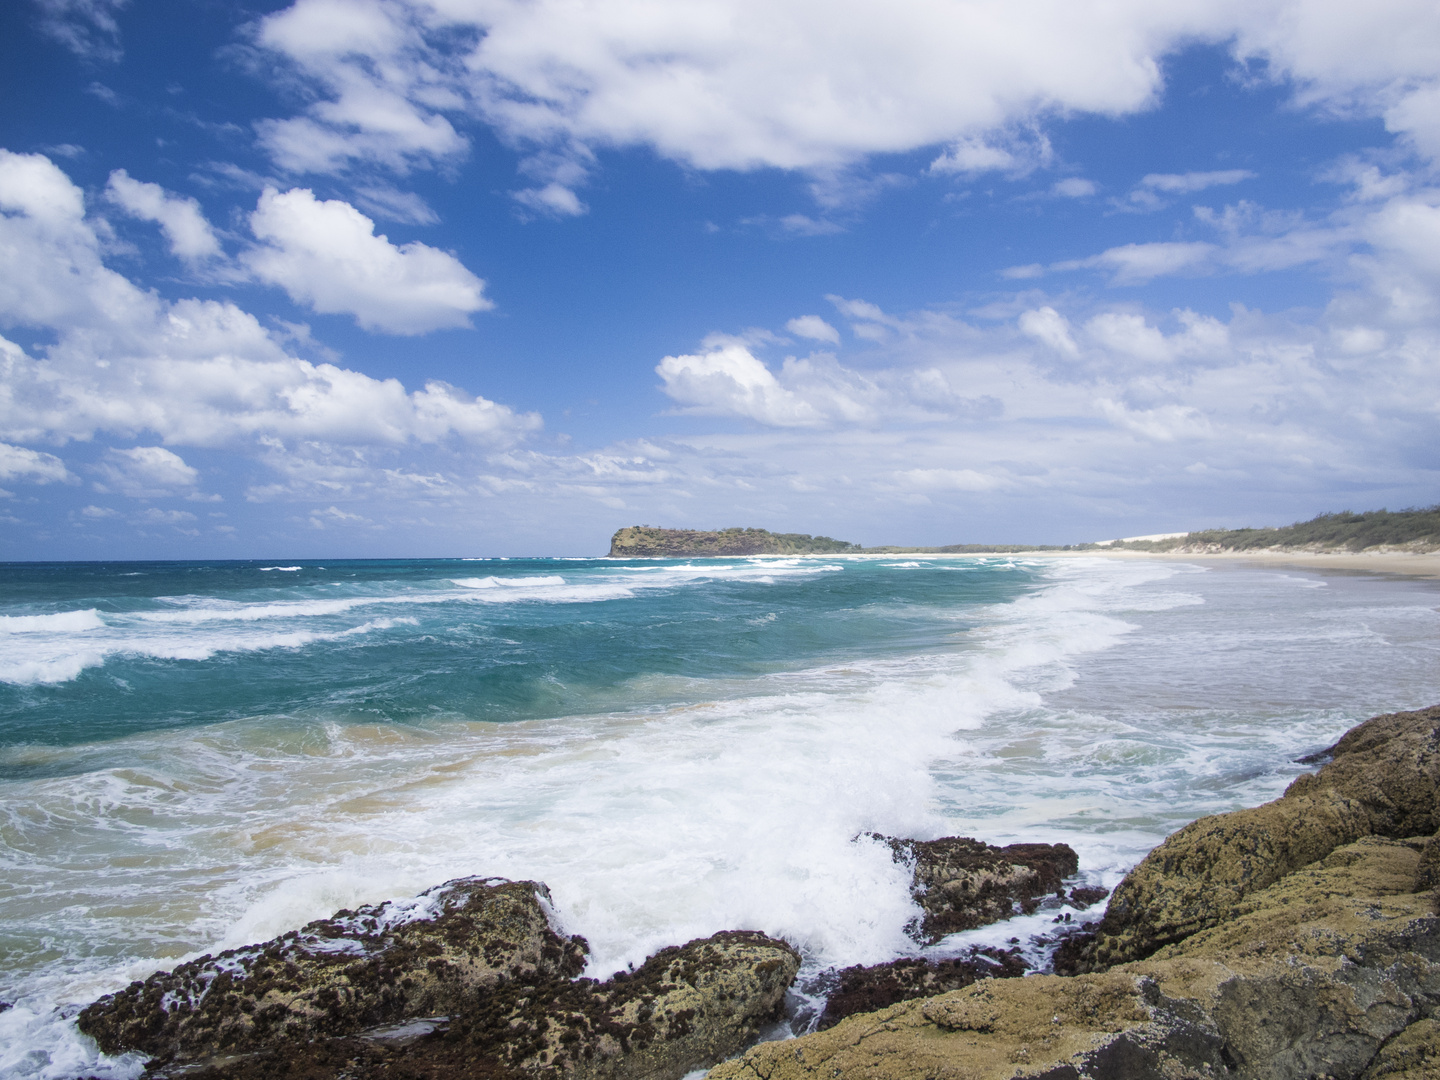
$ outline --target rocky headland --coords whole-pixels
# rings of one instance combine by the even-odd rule
[[[776,534],[763,529],[734,527],[715,531],[702,531],[637,525],[620,529],[613,535],[608,556],[614,558],[667,558],[734,557],[757,555],[827,554],[860,551],[860,546],[828,537],[803,534]]]
[[[204,958],[152,976],[85,1008],[77,1022],[106,1051],[150,1054],[150,1077],[505,1078],[509,1080],[673,1080],[712,1064],[708,1080],[931,1080],[1233,1077],[1438,1080],[1440,1065],[1440,708],[1375,717],[1350,731],[1271,804],[1199,820],[1171,836],[1126,876],[1094,923],[1071,919],[1102,897],[1075,884],[1076,854],[1064,845],[991,846],[965,837],[923,841],[876,837],[913,870],[917,944],[1025,911],[1056,909],[1054,973],[1031,973],[1019,949],[983,949],[937,961],[920,956],[828,975],[828,1002],[811,1035],[754,1044],[780,1021],[801,960],[792,946],[756,932],[731,931],[663,950],[637,968],[601,981],[581,977],[587,944],[552,927],[544,884],[473,878],[449,882],[411,901],[345,911],[263,944]]]

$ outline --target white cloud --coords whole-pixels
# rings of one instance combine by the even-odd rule
[[[1061,197],[1072,198],[1081,198],[1093,196],[1099,190],[1095,182],[1084,178],[1070,177],[1056,182],[1051,189],[1053,194]]]
[[[194,299],[166,302],[103,265],[97,233],[85,218],[83,194],[48,158],[0,152],[0,263],[27,268],[24,274],[0,274],[0,324],[47,328],[58,335],[41,361],[0,337],[0,436],[16,442],[87,440],[102,434],[124,439],[150,436],[169,446],[257,446],[257,440],[306,441],[320,445],[378,446],[435,445],[451,440],[486,447],[510,445],[539,427],[540,420],[434,380],[411,392],[395,379],[379,379],[332,364],[317,364],[291,356],[253,316],[232,304]]]
[[[221,254],[220,244],[196,199],[172,195],[156,183],[135,181],[122,169],[111,172],[106,191],[107,198],[132,216],[159,224],[166,236],[172,253],[186,260],[195,261],[216,257]]]
[[[139,523],[156,525],[160,524],[179,525],[195,521],[197,517],[192,513],[181,510],[167,510],[151,507],[137,514],[133,520]]]
[[[1140,182],[1141,187],[1173,194],[1189,194],[1215,186],[1235,184],[1245,180],[1255,178],[1256,174],[1248,170],[1237,169],[1231,170],[1200,172],[1191,172],[1180,174],[1147,174]]]
[[[416,241],[396,247],[383,235],[375,235],[373,221],[345,202],[334,200],[319,201],[309,189],[293,189],[283,194],[270,187],[263,192],[249,224],[262,244],[245,253],[245,263],[259,279],[283,287],[295,302],[306,304],[318,312],[353,314],[362,328],[400,334],[417,334],[440,328],[469,326],[469,314],[494,307],[484,295],[484,283],[452,255]]]
[[[0,442],[0,480],[21,479],[40,484],[73,479],[62,461],[54,455]]]
[[[116,61],[122,56],[120,32],[116,17],[128,4],[128,0],[33,0],[41,15],[39,24],[43,32],[79,56],[91,60]]]
[[[1018,325],[1023,333],[1045,344],[1061,354],[1072,357],[1077,356],[1079,351],[1071,333],[1068,321],[1052,307],[1046,306],[1039,309],[1024,312],[1019,318]]]
[[[895,477],[905,486],[930,491],[960,491],[975,492],[992,490],[1003,485],[1003,481],[997,477],[981,473],[971,469],[950,469],[918,468],[896,472]]]
[[[583,215],[588,208],[571,189],[557,182],[553,182],[542,187],[522,189],[512,193],[512,197],[523,206],[535,211],[549,216],[562,217]]]
[[[199,478],[198,470],[188,464],[174,452],[158,446],[144,446],[128,449],[108,449],[96,469],[103,482],[98,488],[103,491],[115,491],[131,497],[156,498],[187,492],[194,488]]]
[[[1163,57],[1194,42],[1226,43],[1238,59],[1259,60],[1306,105],[1380,118],[1425,154],[1440,154],[1439,14],[1418,0],[1360,7],[1337,0],[1179,0],[1165,4],[1128,0],[1099,7],[1046,0],[1020,5],[999,0],[923,0],[897,8],[870,0],[708,0],[659,6],[652,0],[616,0],[602,5],[550,0],[301,0],[255,25],[255,41],[288,61],[317,94],[301,115],[261,123],[261,138],[281,168],[332,172],[369,164],[399,170],[451,161],[468,149],[451,120],[483,119],[507,142],[584,174],[597,148],[646,145],[665,157],[699,169],[782,168],[832,174],[876,155],[945,146],[932,167],[936,172],[1025,174],[1053,157],[1040,124],[1056,115],[1126,115],[1152,106],[1161,90]],[[530,207],[564,214],[579,208],[575,183],[545,166],[541,183],[520,193]],[[1243,178],[1243,169],[1152,176],[1138,192],[1178,194]]]
[[[1217,249],[1216,245],[1205,242],[1172,242],[1135,243],[1118,246],[1086,259],[1068,260],[1053,264],[1050,269],[1064,271],[1091,268],[1110,271],[1115,284],[1129,284],[1145,282],[1155,277],[1199,270],[1208,265]]]
[[[824,418],[814,406],[780,384],[771,372],[742,342],[726,341],[715,343],[703,353],[665,357],[655,370],[664,381],[664,392],[695,414],[740,416],[774,426],[812,426],[822,423]]]
[[[374,184],[358,188],[355,193],[358,204],[375,217],[410,225],[433,225],[439,222],[439,216],[420,195],[410,192],[405,192],[387,184]]]
[[[831,325],[818,315],[806,315],[791,319],[786,324],[786,328],[789,332],[808,339],[839,344],[840,340],[839,332]]]

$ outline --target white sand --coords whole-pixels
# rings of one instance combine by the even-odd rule
[[[1076,557],[1095,556],[1107,558],[1152,559],[1193,562],[1220,561],[1248,563],[1253,565],[1284,566],[1316,570],[1335,570],[1403,575],[1421,578],[1440,578],[1440,552],[1415,554],[1391,552],[1369,553],[1331,553],[1315,554],[1300,552],[1233,552],[1210,554],[1195,554],[1172,552],[1142,552],[1127,550],[1097,549],[1071,552],[1040,551],[1023,553],[1027,557]]]

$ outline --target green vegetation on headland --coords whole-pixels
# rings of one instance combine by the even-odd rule
[[[1422,552],[1440,549],[1440,505],[1392,512],[1384,509],[1361,513],[1347,511],[1320,515],[1308,521],[1277,528],[1253,528],[1205,530],[1155,541],[1117,541],[1107,547],[1143,551],[1187,553],[1208,553],[1268,550],[1313,552],[1352,552],[1383,550]]]
[[[775,534],[763,529],[735,527],[714,531],[660,528],[638,525],[620,529],[613,535],[609,556],[623,558],[747,556],[760,554],[779,555],[852,552],[863,550],[857,545],[827,537],[795,533]]]
[[[878,554],[1012,554],[1021,552],[1115,550],[1186,554],[1262,551],[1321,553],[1375,551],[1427,552],[1440,550],[1440,507],[1331,513],[1284,527],[1204,530],[1155,540],[1123,540],[1065,545],[959,544],[931,547],[881,546],[868,548],[828,537],[794,533],[779,534],[756,528],[734,528],[712,531],[636,526],[619,529],[613,536],[609,556],[621,558],[705,557],[855,553]]]

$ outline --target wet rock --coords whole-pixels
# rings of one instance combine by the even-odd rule
[[[875,836],[890,845],[898,860],[914,863],[913,894],[924,913],[918,933],[931,943],[946,935],[982,926],[1014,915],[1017,909],[1031,913],[1048,894],[1063,895],[1063,881],[1078,871],[1078,855],[1066,844],[1014,844],[999,848],[968,837],[948,837],[926,842]]]
[[[314,1080],[344,1076],[351,1080],[635,1080],[674,1080],[741,1050],[781,1017],[785,992],[799,967],[799,956],[786,944],[758,933],[728,932],[660,951],[633,972],[618,973],[606,982],[531,974],[502,981],[430,1031],[408,1031],[399,1025],[350,1037],[296,1041],[185,1071],[186,1080]],[[151,1076],[174,1075],[162,1069]]]
[[[155,974],[93,1004],[79,1013],[78,1026],[108,1053],[136,1050],[165,1061],[184,1061],[252,1051],[277,1044],[345,1034],[413,1018],[443,1015],[472,1007],[481,994],[508,980],[573,976],[583,970],[586,947],[582,938],[562,938],[550,928],[542,902],[549,897],[543,884],[468,877],[449,882],[413,900],[347,910],[265,943],[206,957]]]
[[[934,996],[968,986],[983,978],[1004,978],[1022,976],[1029,968],[1017,949],[1006,952],[991,948],[978,949],[969,957],[932,961],[909,957],[881,965],[849,967],[838,972],[836,988],[830,993],[818,1023],[818,1030],[824,1030],[853,1014],[873,1011],[902,1001]]]
[[[1416,872],[1427,837],[1399,840],[1372,837],[1338,848],[1321,861],[1245,896],[1227,921],[1158,951],[1148,960],[1072,977],[1038,975],[1022,979],[987,979],[955,992],[849,1017],[830,1029],[789,1042],[763,1044],[710,1071],[709,1080],[915,1080],[938,1077],[1079,1079],[1231,1076],[1241,1080],[1295,1080],[1324,1076],[1342,1080],[1394,1075],[1418,1080],[1435,1043],[1433,1027],[1412,1027],[1440,1009],[1440,924],[1427,893],[1414,892]]]
[[[1077,963],[1078,970],[1099,970],[1154,954],[1159,949],[1230,918],[1247,896],[1365,836],[1404,837],[1433,834],[1440,826],[1440,706],[1424,710],[1376,717],[1353,729],[1324,753],[1331,759],[1316,773],[1297,778],[1281,798],[1259,807],[1201,819],[1169,837],[1127,876],[1112,896],[1092,947]],[[1424,872],[1440,879],[1440,872],[1428,865]]]

